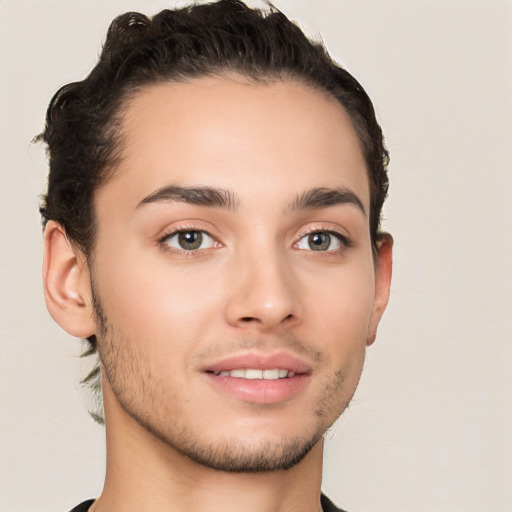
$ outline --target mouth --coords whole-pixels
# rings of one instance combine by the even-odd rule
[[[231,377],[243,379],[254,380],[258,379],[265,380],[274,380],[290,378],[296,375],[295,371],[277,368],[273,369],[264,369],[248,368],[242,369],[227,370],[216,372],[210,372],[217,376],[226,377]]]
[[[299,394],[307,385],[311,378],[312,368],[309,364],[288,353],[264,354],[251,353],[238,355],[220,360],[203,369],[203,373],[216,391],[240,401],[258,404],[273,404],[290,400]]]

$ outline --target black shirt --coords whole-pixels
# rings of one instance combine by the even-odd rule
[[[321,504],[324,512],[346,512],[341,509],[337,508],[332,502],[332,501],[323,494],[321,496]],[[91,499],[84,502],[80,504],[76,507],[69,512],[87,512],[92,504],[95,501]]]
[[[94,501],[93,499],[89,500],[88,500],[80,504],[71,510],[70,512],[87,512]]]

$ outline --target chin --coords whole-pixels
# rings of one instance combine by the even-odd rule
[[[257,447],[248,443],[247,441],[230,440],[223,443],[213,445],[185,442],[179,448],[173,447],[181,453],[199,465],[218,471],[233,473],[256,473],[288,470],[298,464],[310,453],[312,449],[322,438],[323,434],[316,434],[316,436],[303,439],[268,441],[261,443]]]

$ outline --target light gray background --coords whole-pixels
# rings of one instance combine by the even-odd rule
[[[391,192],[385,211],[385,226],[396,238],[393,295],[376,344],[369,350],[363,380],[350,408],[327,439],[324,487],[338,504],[352,511],[512,511],[512,381],[511,302],[512,82],[512,2],[505,0],[314,0],[275,0],[276,5],[303,24],[311,34],[321,33],[333,54],[364,84],[376,105],[391,154]],[[57,88],[66,82],[82,79],[94,63],[109,22],[118,13],[136,9],[151,14],[174,2],[146,0],[46,0],[36,1],[0,0],[1,125],[0,142],[1,285],[0,301],[0,511],[64,512],[81,500],[100,493],[104,470],[104,432],[85,413],[87,394],[77,386],[87,367],[78,357],[82,345],[54,325],[45,309],[40,281],[41,236],[37,211],[39,194],[44,188],[46,165],[43,150],[28,143],[42,129],[46,105]]]

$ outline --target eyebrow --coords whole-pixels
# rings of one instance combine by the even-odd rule
[[[161,202],[182,202],[202,206],[224,208],[229,210],[236,211],[238,207],[238,200],[233,192],[224,189],[206,186],[184,186],[170,185],[159,189],[147,196],[138,203],[137,208],[147,204]]]
[[[138,203],[136,209],[147,204],[162,202],[180,202],[202,206],[222,208],[237,212],[239,204],[239,200],[234,192],[225,189],[207,186],[186,186],[170,185],[161,188],[148,195]],[[361,200],[353,191],[344,187],[333,188],[319,187],[300,193],[285,211],[284,214],[290,214],[300,210],[328,208],[334,206],[348,204],[355,205],[366,217],[366,212]]]
[[[309,190],[299,195],[287,209],[285,213],[292,213],[299,210],[327,208],[333,206],[348,204],[355,205],[366,217],[366,212],[362,202],[356,194],[351,190],[345,187],[331,188],[320,187]]]

